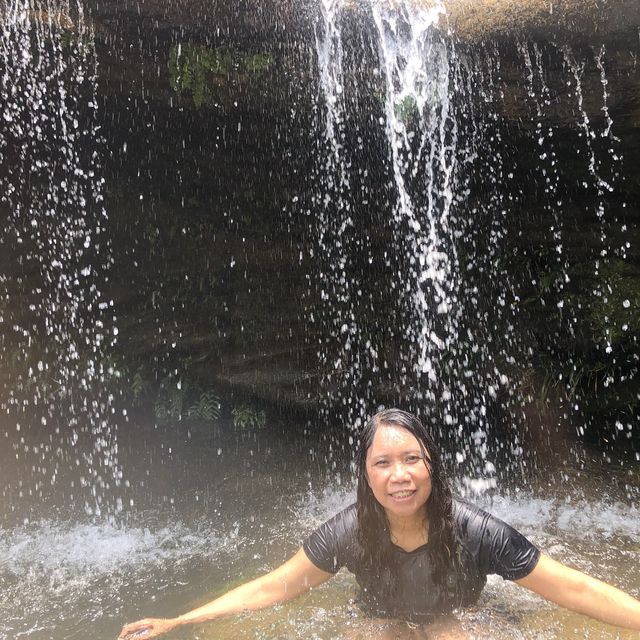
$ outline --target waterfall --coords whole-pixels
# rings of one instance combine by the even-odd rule
[[[384,141],[385,155],[379,158],[389,178],[389,250],[384,265],[391,274],[386,284],[401,311],[400,344],[391,362],[378,355],[388,348],[388,338],[378,334],[361,345],[356,318],[349,330],[351,352],[364,353],[356,373],[351,371],[341,381],[366,379],[368,385],[342,387],[338,393],[359,396],[358,413],[346,415],[346,421],[355,428],[382,398],[375,381],[376,373],[390,380],[384,395],[435,420],[448,437],[465,427],[473,434],[470,443],[457,437],[457,460],[480,456],[479,468],[494,468],[486,458],[486,395],[498,388],[506,376],[494,367],[481,374],[488,379],[484,388],[468,379],[476,373],[469,356],[483,358],[480,346],[484,340],[481,317],[475,324],[464,318],[467,294],[474,300],[478,289],[468,291],[458,251],[464,223],[459,220],[459,203],[468,189],[468,165],[484,162],[477,150],[484,142],[482,121],[474,106],[479,85],[490,94],[491,84],[477,82],[480,70],[458,55],[454,41],[437,27],[444,11],[440,3],[429,9],[419,8],[409,2],[372,4],[370,19],[374,27],[375,57],[374,78],[365,79],[359,89],[380,95],[378,116],[370,116]],[[354,118],[344,85],[344,57],[340,35],[343,15],[334,3],[325,3],[317,43],[320,83],[324,103],[329,175],[341,175],[342,199],[357,197],[349,188],[349,168],[358,162],[345,151],[343,124]],[[330,210],[319,201],[320,237],[325,245],[329,239],[323,229],[339,224]],[[341,264],[357,260],[362,247],[354,243],[342,246]],[[338,294],[327,305],[336,325],[345,309]],[[381,329],[385,310],[371,303],[370,313],[382,315],[374,329]],[[365,376],[362,369],[364,359],[373,373]],[[440,406],[437,412],[429,410],[435,402]],[[342,286],[349,285],[341,271]]]
[[[325,386],[329,404],[350,409],[341,416],[353,428],[380,405],[398,404],[412,409],[434,424],[450,447],[450,458],[474,475],[492,479],[497,457],[507,457],[505,468],[524,466],[522,440],[531,419],[524,407],[535,402],[530,379],[538,353],[533,349],[535,327],[531,329],[524,304],[553,295],[555,335],[573,337],[581,304],[571,313],[565,305],[571,301],[571,269],[577,270],[566,245],[567,179],[558,155],[557,128],[548,123],[548,112],[560,98],[547,84],[543,52],[536,42],[521,42],[507,54],[492,43],[468,48],[447,30],[445,9],[440,2],[426,9],[408,1],[353,6],[329,0],[323,1],[316,30],[321,126],[326,144],[318,163],[319,193],[316,199],[316,237],[311,252],[329,258],[330,267],[315,275],[322,282],[325,323],[329,333],[344,336],[338,345],[325,344],[321,360],[331,365],[331,354],[338,353],[331,383]],[[564,67],[562,77],[574,105],[578,152],[587,162],[582,183],[585,193],[595,191],[600,253],[592,257],[595,277],[611,251],[606,212],[608,194],[614,191],[620,163],[609,109],[603,48],[592,54],[602,87],[603,131],[595,132],[583,104],[581,81],[584,64],[567,47],[552,49]],[[525,124],[537,158],[533,178],[541,193],[540,208],[550,227],[541,231],[553,248],[547,275],[525,274],[513,269],[518,259],[516,231],[523,223],[519,212],[527,196],[516,176],[526,171],[517,157],[505,157],[509,104],[501,59],[522,69],[526,95],[516,109],[527,109]],[[366,244],[371,233],[361,221],[370,192],[360,188],[365,157],[368,171],[385,175],[378,189],[387,195],[376,203],[386,226],[385,247],[380,257]],[[369,263],[373,279],[379,271],[386,296],[370,290],[362,296],[367,305],[354,304],[354,291],[368,287],[353,265]],[[567,399],[574,396],[579,373],[566,382],[562,373],[550,372],[542,390],[564,386]],[[576,422],[579,434],[586,429],[578,402],[559,419]],[[611,287],[604,276],[591,294],[606,303]],[[508,442],[496,440],[496,422],[509,431]],[[553,354],[556,347],[552,339],[543,348]],[[546,424],[541,427],[551,432],[560,426]],[[604,165],[612,166],[611,176],[605,175]],[[624,246],[614,252],[624,260]]]
[[[33,470],[33,485],[27,490],[10,480],[3,493],[16,506],[21,499],[45,501],[54,486],[89,513],[100,514],[110,500],[109,510],[117,507],[114,496],[122,480],[117,458],[117,433],[111,423],[112,400],[107,383],[113,372],[105,356],[116,335],[113,305],[100,291],[108,281],[110,261],[100,164],[101,144],[97,115],[97,73],[92,31],[84,17],[82,4],[74,2],[40,3],[33,0],[10,0],[2,11],[0,43],[0,99],[3,123],[0,133],[0,188],[4,227],[0,241],[4,255],[0,275],[0,361],[3,372],[1,410],[15,417],[18,433],[10,436],[20,443],[13,452],[24,468]]]

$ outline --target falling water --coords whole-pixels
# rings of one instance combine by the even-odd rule
[[[324,298],[327,321],[346,335],[336,361],[349,372],[336,386],[326,388],[334,403],[359,408],[344,417],[352,425],[380,404],[399,403],[432,420],[450,446],[452,460],[472,478],[484,477],[492,486],[497,456],[506,472],[524,466],[522,440],[532,417],[525,407],[536,402],[527,377],[537,357],[527,309],[532,283],[543,306],[545,296],[554,294],[556,336],[574,335],[580,311],[567,309],[573,287],[563,212],[570,198],[557,149],[557,132],[547,119],[552,103],[558,100],[548,85],[542,50],[534,41],[519,44],[516,53],[523,68],[531,134],[537,146],[536,179],[540,189],[553,255],[546,275],[533,274],[530,281],[513,267],[513,230],[519,227],[525,194],[515,176],[526,169],[504,157],[506,100],[500,49],[496,46],[464,47],[446,29],[442,4],[426,9],[409,2],[375,3],[361,11],[375,53],[367,59],[367,44],[357,43],[347,26],[352,7],[325,1],[318,23],[316,45],[327,146],[320,172],[325,171],[325,202],[318,198],[319,233],[311,251],[331,256],[336,270],[319,274],[332,294]],[[387,177],[389,231],[384,255],[387,269],[382,286],[393,293],[394,316],[390,319],[388,307],[370,305],[367,312],[381,317],[363,332],[363,316],[350,294],[364,284],[350,277],[349,264],[363,260],[362,232],[358,242],[344,242],[345,229],[355,223],[344,211],[358,207],[353,184],[358,171],[358,155],[347,150],[345,123],[353,128],[358,120],[373,122],[369,136],[384,135],[386,157],[379,158]],[[606,203],[621,172],[613,121],[608,110],[604,50],[596,51],[590,64],[596,64],[602,86],[603,131],[595,131],[583,104],[581,63],[567,47],[555,50],[565,66],[563,80],[573,96],[578,152],[587,163],[581,185],[587,194],[595,191],[600,250],[592,262],[597,283],[592,298],[606,304],[612,289],[601,269],[611,251]],[[588,428],[576,390],[581,374],[552,373],[542,388],[563,388],[568,397],[556,425],[542,425],[541,430],[562,430],[561,421],[572,421],[580,435]],[[390,363],[380,355],[389,348],[384,333],[393,321],[402,337]],[[382,96],[371,112],[363,111],[361,95],[367,92]],[[364,368],[389,381],[386,389],[377,388]],[[352,50],[350,77],[345,81],[345,42]],[[327,207],[339,183],[339,207]],[[367,74],[356,62],[364,58],[374,71]],[[361,154],[373,157],[378,149],[373,144]],[[635,367],[625,367],[617,375],[634,375]],[[507,440],[501,439],[496,424],[509,431]],[[605,330],[605,352],[612,352],[606,338],[614,329]],[[624,260],[624,245],[614,253]],[[343,358],[346,344],[351,359]],[[326,230],[339,230],[333,237]]]
[[[360,285],[354,271],[349,245],[354,241],[354,225],[348,155],[345,151],[347,118],[343,64],[344,52],[339,25],[341,0],[322,0],[320,7],[322,21],[316,27],[315,36],[319,67],[319,78],[326,104],[324,115],[324,162],[319,169],[322,180],[322,188],[312,201],[318,234],[315,243],[316,258],[323,266],[319,278],[321,304],[317,320],[328,332],[324,331],[319,346],[318,356],[326,375],[324,387],[333,389],[334,400],[343,405],[347,423],[357,427],[366,414],[366,398],[340,392],[345,385],[362,388],[362,373],[366,364],[361,361],[360,350],[353,344],[355,337],[362,334],[356,314],[357,298]]]
[[[386,260],[390,280],[383,285],[393,292],[395,304],[402,309],[401,343],[390,364],[377,355],[384,350],[385,338],[379,335],[359,345],[357,332],[351,333],[351,350],[364,352],[372,368],[397,370],[389,374],[397,402],[414,405],[417,413],[430,412],[448,438],[456,441],[458,463],[468,458],[480,474],[491,474],[494,464],[488,460],[485,442],[489,428],[485,410],[507,377],[493,362],[488,348],[493,328],[473,309],[480,291],[466,276],[459,252],[463,248],[465,268],[474,257],[470,254],[477,240],[465,232],[471,166],[495,171],[500,168],[500,157],[487,158],[497,147],[489,142],[486,132],[493,114],[478,112],[480,88],[487,102],[492,102],[492,84],[485,82],[487,73],[473,60],[459,56],[454,41],[437,28],[444,9],[439,4],[427,11],[404,1],[393,6],[382,2],[371,7],[377,58],[377,75],[369,89],[383,95],[380,115],[374,119],[386,142],[386,172],[391,176],[389,206],[390,241],[385,255],[402,256],[397,272],[391,259]],[[322,11],[322,37],[318,37],[317,48],[326,117],[325,134],[333,151],[330,157],[333,172],[348,176],[351,160],[338,152],[343,146],[336,125],[353,117],[341,83],[343,58],[339,36],[340,13],[332,3],[330,11]],[[363,393],[362,386],[343,391],[365,400],[360,413],[365,415],[382,398],[370,384]],[[354,243],[342,247],[342,265],[362,250]],[[340,318],[344,310],[337,295],[327,307],[334,318]],[[481,246],[495,247],[501,231],[490,222],[488,231],[496,234],[491,243],[480,239]],[[371,313],[380,315],[377,331],[386,321],[384,309],[371,307]],[[492,248],[476,261],[490,263]],[[471,215],[487,217],[480,203]],[[490,205],[500,205],[498,193],[490,195]],[[330,239],[320,232],[321,248]],[[437,414],[427,408],[438,403]],[[323,225],[336,224],[330,217]],[[342,184],[348,186],[348,177],[342,177]],[[497,174],[488,177],[497,184]]]
[[[67,503],[99,515],[109,501],[109,510],[121,504],[115,498],[122,475],[117,462],[117,434],[110,424],[112,399],[106,385],[112,372],[105,356],[116,335],[112,304],[99,290],[108,282],[109,244],[104,233],[107,220],[102,197],[103,180],[100,175],[100,134],[96,119],[96,64],[92,33],[84,18],[82,5],[74,2],[40,3],[27,0],[11,0],[1,13],[0,60],[0,97],[3,125],[0,134],[2,208],[5,222],[1,243],[5,254],[0,279],[0,361],[3,372],[1,410],[13,418],[17,434],[7,431],[3,437],[15,443],[11,452],[34,476],[30,484],[8,478],[4,483],[4,496],[15,510],[46,499],[53,490],[64,493]]]
[[[452,91],[449,85],[455,53],[433,28],[444,9],[439,5],[425,12],[405,3],[393,8],[383,4],[373,6],[374,20],[379,33],[380,51],[386,89],[385,101],[386,131],[398,201],[394,214],[398,228],[408,227],[407,249],[412,251],[410,274],[412,294],[408,302],[416,307],[417,315],[411,338],[418,348],[414,366],[432,382],[437,379],[432,356],[434,348],[439,352],[450,345],[456,337],[454,329],[456,301],[456,257],[450,242],[452,205],[458,161],[462,154],[458,148],[457,124],[450,109]],[[434,329],[432,320],[434,312],[448,319],[439,336]],[[411,181],[418,183],[419,189],[411,189]],[[426,203],[417,199],[426,192]]]
[[[552,128],[545,125],[544,118],[545,106],[551,105],[551,92],[545,80],[541,51],[537,43],[522,42],[519,46],[519,52],[525,64],[527,71],[527,95],[532,105],[535,124],[535,135],[537,136],[539,167],[542,174],[546,195],[544,206],[546,211],[553,223],[550,230],[553,235],[553,242],[556,254],[555,258],[562,276],[556,280],[559,294],[569,279],[567,271],[567,261],[563,245],[563,221],[560,211],[563,204],[562,198],[558,191],[559,185],[558,162]]]
[[[543,185],[542,197],[555,249],[553,261],[539,286],[553,293],[553,300],[559,314],[555,337],[567,334],[572,342],[580,342],[579,321],[585,307],[595,313],[608,308],[620,293],[614,289],[620,286],[612,274],[625,263],[630,244],[626,237],[626,226],[617,222],[616,202],[624,192],[622,188],[623,166],[613,120],[609,111],[604,47],[596,48],[591,57],[565,46],[560,48],[547,45],[547,64],[537,43],[521,43],[518,50],[527,71],[527,91],[538,154],[539,183]],[[583,165],[583,172],[577,183],[580,194],[577,199],[584,202],[583,220],[593,220],[593,239],[584,247],[572,246],[567,250],[567,224],[564,213],[571,208],[572,195],[568,191],[556,139],[562,131],[551,124],[550,116],[558,104],[558,89],[552,90],[546,81],[551,63],[562,69],[561,79],[567,90],[566,101],[575,116],[571,138],[561,140],[563,146],[574,149],[577,164]],[[594,337],[596,348],[602,351],[599,366],[608,371],[602,382],[606,388],[609,384],[633,379],[637,373],[637,364],[615,352],[611,337],[624,335],[628,328],[624,310],[630,307],[629,301],[620,299],[621,309],[602,313],[603,320]],[[585,393],[580,388],[581,377],[591,376],[592,372],[585,373],[578,353],[569,363],[569,371],[554,372],[558,379],[550,384],[566,387],[566,396],[560,401],[563,411],[562,417],[574,424],[578,435],[583,436],[594,424],[584,415],[583,407],[592,391]],[[585,103],[584,77],[589,64],[595,67],[602,88],[601,117],[589,115]],[[633,416],[627,416],[624,427],[619,418],[615,422],[613,433],[624,431],[631,437]],[[575,302],[577,289],[587,302]],[[624,238],[619,247],[615,246],[615,237]],[[574,283],[571,270],[581,279]],[[621,202],[621,210],[626,209],[626,203]]]

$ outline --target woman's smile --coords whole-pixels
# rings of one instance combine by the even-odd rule
[[[401,491],[392,492],[389,494],[392,498],[394,500],[398,502],[402,502],[410,500],[416,493],[416,490],[405,490]]]

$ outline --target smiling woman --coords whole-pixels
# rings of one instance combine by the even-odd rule
[[[304,550],[313,563],[329,573],[335,573],[342,565],[354,573],[361,588],[360,606],[368,616],[401,619],[420,624],[432,623],[439,616],[461,606],[467,606],[476,602],[489,574],[495,573],[512,580],[527,576],[538,561],[539,551],[525,538],[506,524],[465,502],[452,498],[442,463],[430,434],[414,416],[402,411],[391,409],[377,414],[364,428],[357,460],[358,474],[357,502],[320,527],[304,544]]]
[[[640,630],[640,602],[615,588],[550,559],[512,527],[469,503],[452,496],[433,437],[417,418],[401,410],[388,409],[373,416],[361,434],[357,460],[358,478],[357,501],[314,530],[291,560],[266,575],[252,581],[195,610],[173,619],[146,619],[123,627],[120,639],[152,638],[181,625],[206,621],[287,601],[330,579],[342,566],[354,573],[361,590],[358,606],[372,622],[366,637],[392,638],[445,638],[462,637],[444,620],[452,610],[476,603],[490,573],[519,584],[560,605],[611,624]]]

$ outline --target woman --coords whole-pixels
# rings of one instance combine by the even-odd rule
[[[361,589],[360,606],[367,616],[391,620],[382,637],[425,637],[420,630],[436,630],[438,618],[454,609],[476,603],[489,573],[496,573],[564,607],[614,625],[640,630],[640,601],[607,584],[560,564],[542,553],[517,531],[485,512],[452,496],[433,438],[417,418],[401,410],[389,409],[376,414],[364,427],[356,460],[358,477],[357,501],[315,530],[292,558],[270,573],[237,588],[199,608],[173,619],[146,619],[123,627],[119,639],[153,638],[181,625],[202,622],[285,602],[328,580],[344,565],[355,574]]]

